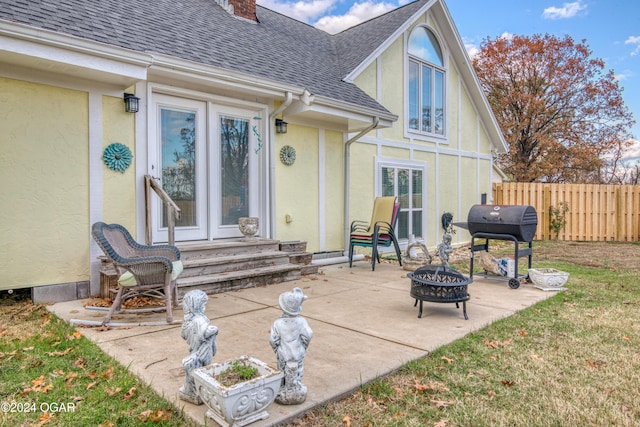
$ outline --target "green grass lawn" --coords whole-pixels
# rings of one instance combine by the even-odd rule
[[[49,313],[44,306],[32,304],[28,301],[0,305],[0,426],[133,426],[195,426],[173,405],[161,397],[116,361],[102,352],[99,347],[82,336],[81,332]]]
[[[534,251],[535,267],[553,267],[571,273],[568,290],[440,348],[428,356],[408,364],[393,374],[364,385],[352,395],[310,412],[289,425],[310,426],[438,426],[640,426],[640,246],[636,243],[622,244],[555,242],[535,242]],[[71,326],[52,315],[42,306],[21,302],[0,302],[0,426],[187,426],[194,425],[172,404],[155,393]]]

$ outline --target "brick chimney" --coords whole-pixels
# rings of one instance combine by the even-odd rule
[[[257,22],[256,11],[256,0],[228,0],[229,5],[233,7],[235,17],[236,16]]]

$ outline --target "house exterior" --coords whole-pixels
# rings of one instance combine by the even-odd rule
[[[5,242],[0,248],[0,290],[55,285],[61,292],[98,293],[100,251],[92,241],[89,230],[94,222],[121,223],[143,242],[147,223],[144,175],[157,179],[183,212],[175,233],[176,242],[207,241],[240,237],[236,218],[256,215],[260,220],[259,236],[283,241],[304,239],[310,252],[343,254],[348,245],[348,225],[354,219],[369,219],[375,196],[396,194],[401,202],[397,233],[402,243],[412,234],[434,247],[442,238],[441,215],[450,211],[458,221],[491,190],[491,181],[497,179],[492,154],[506,151],[506,146],[443,0],[418,0],[334,36],[255,4],[254,0],[114,1],[86,0],[20,2],[0,0],[0,194],[2,205],[0,230]],[[153,242],[167,242],[167,221],[158,197],[153,200],[149,220]],[[124,93],[140,99],[138,113],[125,112]],[[276,132],[276,120],[287,122],[287,133]],[[463,231],[455,236],[459,244],[470,239]]]

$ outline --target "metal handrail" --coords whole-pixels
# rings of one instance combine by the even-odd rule
[[[146,241],[147,245],[151,245],[151,189],[159,196],[167,210],[168,234],[168,243],[172,245],[175,244],[175,220],[180,219],[181,211],[177,205],[152,176],[148,175],[145,175],[145,203],[146,225]]]

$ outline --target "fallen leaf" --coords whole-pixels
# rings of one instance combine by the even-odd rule
[[[531,354],[530,357],[531,359],[536,360],[542,361],[543,359],[539,356],[535,354]]]
[[[431,402],[435,404],[437,408],[442,409],[452,405],[456,402],[452,401],[445,401],[436,399],[432,399]]]
[[[86,362],[86,359],[82,357],[80,358],[75,360],[73,364],[74,366],[75,367],[84,369],[84,366]]]
[[[520,329],[519,331],[519,335],[523,337],[525,337],[529,334],[523,329]]]
[[[114,427],[115,425],[115,424],[107,419],[106,419],[97,427]]]
[[[448,423],[448,419],[440,419],[436,424],[435,423],[433,427],[446,427]]]
[[[496,392],[492,390],[488,390],[487,393],[487,394],[492,397],[496,396]]]
[[[449,364],[452,364],[453,362],[453,360],[447,357],[443,356],[442,355],[441,360],[443,360]]]
[[[103,373],[100,375],[104,378],[108,380],[112,379],[113,377],[113,369],[114,369],[112,365],[110,365],[107,370]]]
[[[515,382],[508,380],[501,380],[502,384],[508,387],[511,387],[515,385]]]
[[[63,356],[67,354],[73,350],[71,347],[63,351],[59,351],[49,352],[45,353],[49,356]]]
[[[32,346],[30,347],[26,347],[21,350],[25,351],[30,351],[34,349],[34,347]]]
[[[106,389],[105,387],[105,391],[109,396],[113,396],[118,393],[122,390],[120,387],[117,387],[113,389],[107,387]]]
[[[351,427],[351,420],[349,416],[345,416],[342,421],[342,422],[345,426],[346,427]]]
[[[80,339],[82,334],[80,329],[76,329],[76,330],[73,334],[66,337],[67,340],[73,340]]]
[[[621,339],[628,341],[630,340],[630,337],[626,335],[625,335],[621,337],[623,338]]]
[[[134,386],[133,386],[123,395],[123,399],[121,400],[128,400],[132,398],[137,388]]]
[[[86,390],[88,390],[96,386],[98,382],[97,381],[95,382],[90,383],[86,386]]]

